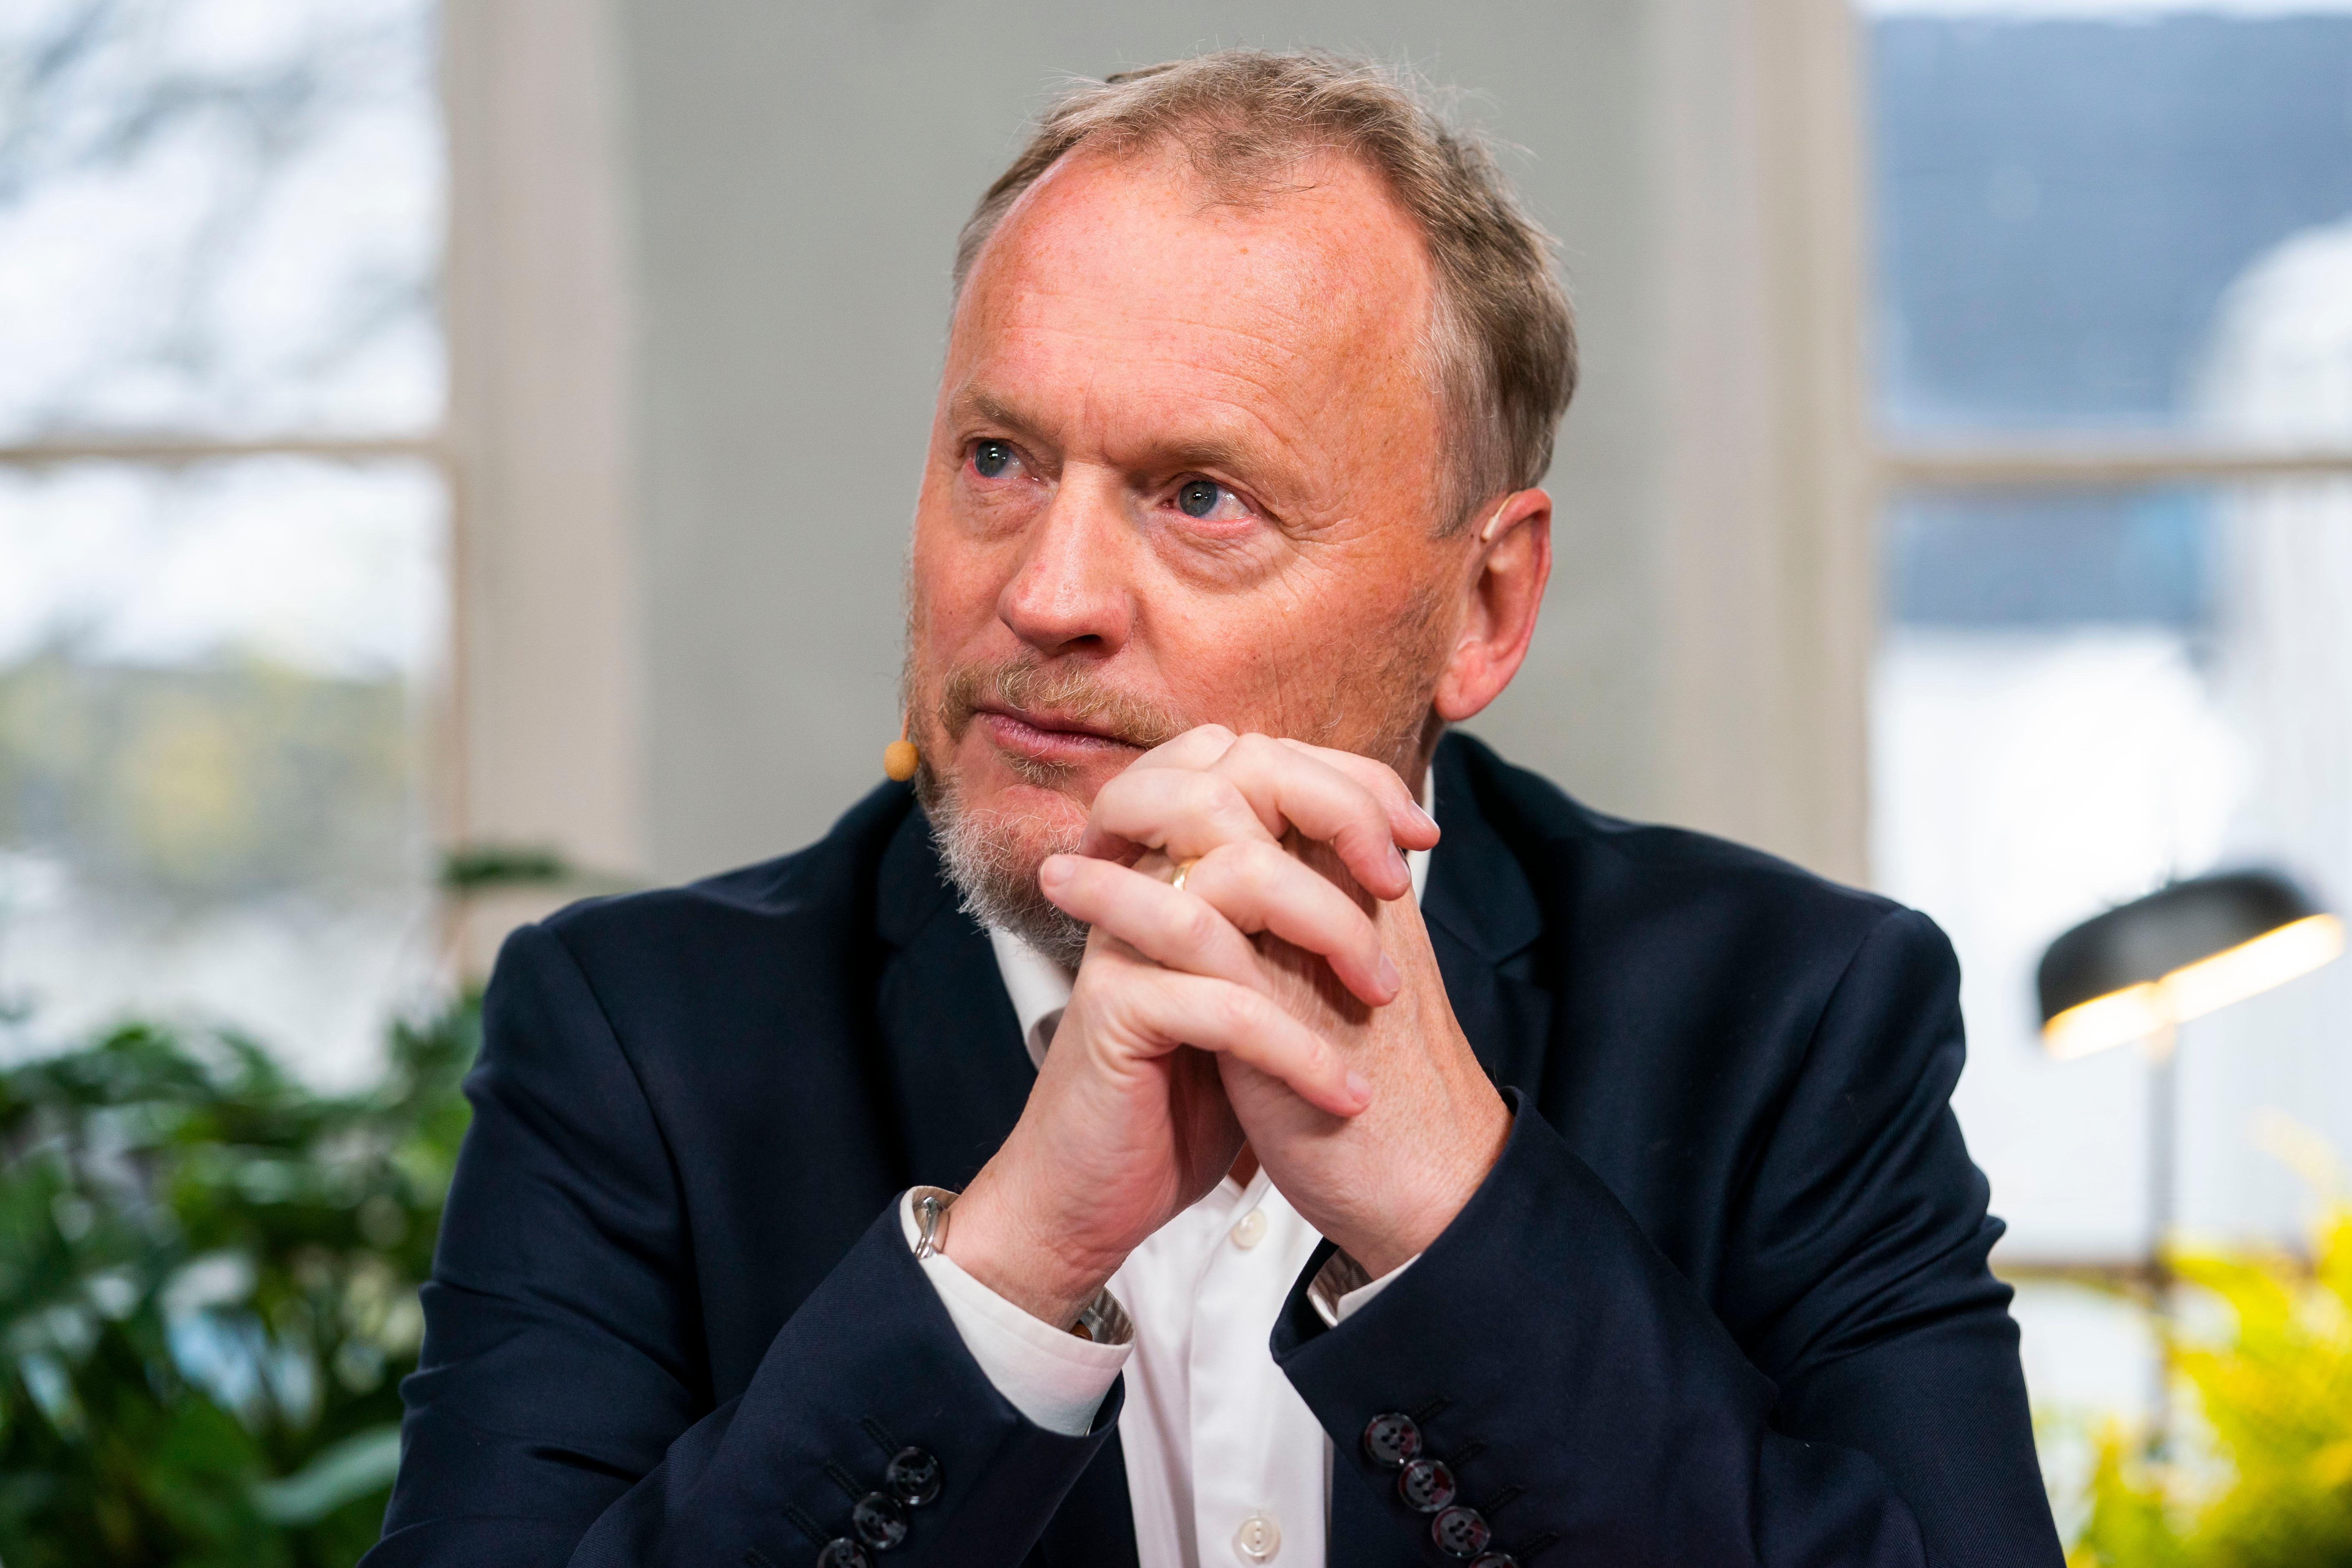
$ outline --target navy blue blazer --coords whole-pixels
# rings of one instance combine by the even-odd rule
[[[1454,1008],[1491,1077],[1518,1092],[1507,1151],[1472,1202],[1410,1271],[1343,1325],[1325,1328],[1297,1285],[1273,1334],[1274,1356],[1337,1444],[1328,1534],[1333,1568],[1448,1563],[1360,1439],[1374,1415],[1412,1412],[1505,1548],[1537,1566],[2057,1565],[2062,1560],[2037,1468],[2012,1321],[1985,1257],[2000,1229],[1947,1102],[1964,1059],[1954,957],[1925,917],[1717,839],[1601,817],[1462,736],[1438,751],[1442,829],[1423,906]],[[1113,1391],[1085,1437],[1030,1425],[979,1372],[900,1235],[893,1198],[916,1183],[961,1188],[1011,1130],[1034,1077],[983,931],[960,910],[908,790],[886,786],[803,852],[689,887],[579,905],[509,938],[490,984],[474,1112],[445,1216],[384,1537],[368,1565],[807,1568],[901,1444],[932,1451],[945,1484],[885,1563],[1118,1568],[1137,1562]]]

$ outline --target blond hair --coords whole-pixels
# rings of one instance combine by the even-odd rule
[[[1557,426],[1575,390],[1578,357],[1571,308],[1551,266],[1551,239],[1523,212],[1480,135],[1447,121],[1425,89],[1399,70],[1333,54],[1232,49],[1122,73],[1076,87],[1049,108],[1013,163],[985,193],[960,235],[953,276],[958,294],[1004,213],[1059,159],[1083,145],[1121,154],[1171,141],[1184,148],[1196,174],[1222,195],[1273,195],[1282,174],[1303,158],[1328,150],[1352,156],[1379,174],[1423,234],[1435,274],[1435,297],[1426,333],[1431,372],[1455,428],[1451,464],[1440,474],[1442,527],[1458,528],[1482,500],[1538,483],[1549,466]]]

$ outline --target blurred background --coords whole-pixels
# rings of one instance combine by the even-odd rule
[[[2053,937],[2098,910],[2217,867],[2276,867],[2332,909],[2352,896],[2352,5],[2332,0],[1532,0],[960,4],[960,0],[20,0],[0,11],[0,1068],[1,1558],[36,1562],[349,1562],[380,1514],[395,1400],[470,1040],[467,989],[510,924],[583,889],[689,878],[801,845],[872,784],[894,726],[904,542],[943,332],[953,232],[1055,84],[1220,45],[1325,45],[1408,62],[1453,88],[1561,247],[1587,357],[1555,468],[1559,566],[1529,667],[1476,731],[1600,808],[1726,833],[1925,909],[1958,947],[1972,1048],[1957,1110],[1994,1193],[2054,1500],[2089,1562],[2164,1561],[2116,1521],[2186,1539],[2251,1458],[2150,1317],[2152,1058],[2135,1049],[2055,1062],[2040,1047],[2034,966]],[[2352,1247],[2329,1268],[2330,1152],[2352,1150],[2352,967],[2330,965],[2182,1031],[2173,1178],[2183,1242],[2263,1274],[2300,1335],[2283,1422],[2311,1439],[2294,1473],[2351,1547],[2352,1410]],[[2211,1289],[2181,1303],[2181,1329],[2244,1334]],[[170,1443],[236,1453],[180,1474]],[[116,1438],[154,1473],[100,1462]]]

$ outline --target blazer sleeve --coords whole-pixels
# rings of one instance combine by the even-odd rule
[[[2007,1289],[1984,1261],[1999,1229],[1948,1103],[1964,1056],[1954,962],[1943,935],[1922,916],[1891,913],[1865,937],[1831,997],[1734,1210],[1720,1296],[1744,1303],[1748,1350],[1555,1131],[1523,1105],[1502,1157],[1470,1204],[1411,1270],[1347,1321],[1328,1329],[1297,1289],[1273,1334],[1275,1357],[1334,1438],[1341,1485],[1371,1485],[1395,1530],[1414,1532],[1426,1562],[1442,1563],[1430,1517],[1405,1507],[1392,1474],[1367,1456],[1361,1434],[1376,1414],[1418,1412],[1427,1451],[1454,1459],[1461,1503],[1488,1513],[1495,1548],[1566,1562],[1761,1568],[2058,1568],[2062,1555],[2039,1475]]]
[[[426,1331],[418,1371],[404,1384],[403,1457],[381,1543],[364,1560],[369,1568],[577,1563],[582,1568],[799,1568],[817,1562],[824,1541],[850,1534],[854,1500],[878,1489],[897,1445],[928,1449],[941,1471],[937,1499],[906,1511],[907,1532],[892,1563],[1016,1564],[1115,1425],[1120,1400],[1116,1387],[1086,1436],[1051,1434],[1031,1424],[992,1387],[965,1349],[888,1207],[778,1331],[749,1385],[738,1396],[714,1403],[701,1352],[688,1219],[660,1125],[591,987],[558,934],[532,926],[509,939],[486,998],[484,1053],[467,1087],[474,1110],[446,1209],[432,1279],[423,1290]]]

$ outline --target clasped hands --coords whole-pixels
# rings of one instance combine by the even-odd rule
[[[1391,768],[1350,753],[1203,725],[1146,754],[1098,791],[1078,854],[1049,857],[1039,871],[1045,895],[1092,931],[1069,1003],[1017,1127],[958,1201],[945,1251],[979,1281],[1039,1318],[1066,1327],[1143,1239],[1215,1186],[1247,1145],[1301,1215],[1376,1277],[1425,1250],[1484,1181],[1508,1134],[1509,1114],[1454,1020],[1400,850],[1432,847],[1439,833]]]

